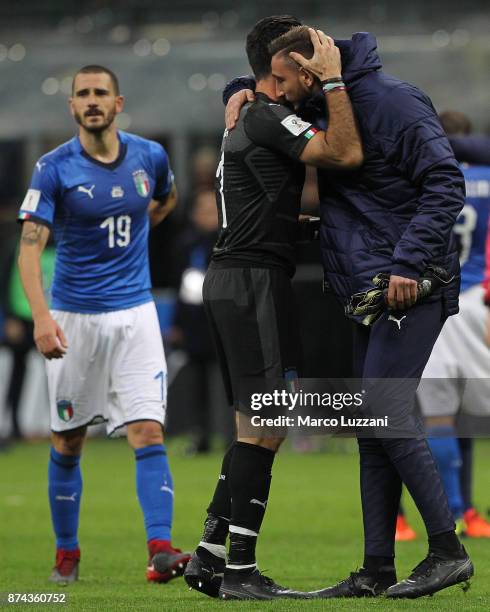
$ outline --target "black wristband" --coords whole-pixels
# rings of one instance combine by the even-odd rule
[[[326,79],[321,81],[321,85],[323,86],[323,85],[332,83],[341,82],[343,81],[343,77],[341,76],[337,76],[339,77],[334,77]]]

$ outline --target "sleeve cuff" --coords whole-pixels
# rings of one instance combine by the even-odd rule
[[[42,225],[46,226],[48,229],[52,229],[52,223],[40,217],[27,213],[20,211],[17,218],[17,222],[22,224],[23,222],[28,221]]]
[[[250,89],[255,91],[256,84],[255,79],[251,76],[245,75],[247,76],[243,76],[235,78],[226,85],[222,97],[225,107],[232,95],[239,91],[243,89]]]
[[[420,272],[413,267],[398,263],[393,265],[391,271],[391,275],[394,275],[415,280],[419,279],[421,275]]]
[[[156,194],[156,193],[153,194],[152,199],[158,201],[163,201],[167,199],[170,193],[171,189],[168,189],[170,190],[160,193]]]

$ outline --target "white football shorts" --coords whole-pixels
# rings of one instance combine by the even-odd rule
[[[476,416],[490,416],[490,350],[485,342],[485,325],[487,310],[483,302],[483,288],[478,285],[463,292],[459,299],[460,313],[448,318],[436,342],[423,374],[417,394],[422,413],[425,417],[440,416],[452,416],[460,412]]]
[[[51,429],[55,432],[68,431],[82,426],[106,421],[108,436],[133,421],[150,420],[157,421],[163,425],[165,416],[167,372],[160,328],[154,302],[149,302],[133,308],[100,314],[83,314],[54,310],[50,313],[64,332],[69,347],[63,359],[46,360],[51,418]]]

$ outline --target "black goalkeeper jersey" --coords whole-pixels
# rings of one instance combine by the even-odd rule
[[[308,141],[317,131],[312,125],[302,120],[285,106],[275,103],[263,94],[257,93],[255,102],[244,107],[237,125],[232,131],[225,130],[222,143],[221,157],[216,176],[216,192],[219,218],[220,232],[211,260],[218,265],[265,267],[283,267],[291,277],[295,269],[295,247],[302,189],[305,175],[304,165],[298,160]]]

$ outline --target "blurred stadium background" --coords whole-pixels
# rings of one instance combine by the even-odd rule
[[[229,438],[231,429],[199,306],[199,279],[206,262],[215,229],[212,189],[217,153],[223,129],[222,87],[231,77],[249,72],[243,47],[246,32],[261,16],[289,12],[341,39],[361,30],[372,31],[378,38],[379,50],[386,70],[425,89],[439,111],[450,108],[466,112],[478,132],[490,131],[490,36],[490,15],[487,2],[480,0],[414,0],[409,3],[352,0],[347,3],[293,0],[231,3],[222,0],[169,2],[152,0],[129,0],[125,2],[60,0],[0,2],[0,89],[2,104],[0,125],[0,338],[4,345],[0,350],[0,439],[15,434],[38,437],[48,434],[48,416],[42,359],[29,349],[30,327],[16,324],[12,280],[18,231],[15,219],[37,157],[73,136],[75,126],[66,106],[73,74],[82,64],[105,63],[118,74],[126,101],[126,111],[118,117],[119,127],[162,142],[169,152],[180,195],[179,210],[152,234],[150,246],[152,273],[163,333],[167,347],[172,385],[169,401],[169,430],[177,433],[187,431],[194,435],[193,443],[205,445],[214,430]],[[321,293],[321,274],[315,245],[300,250],[296,285],[310,313],[304,327],[308,376],[342,375],[347,372],[349,357],[345,336],[350,326],[339,321],[335,307]],[[312,176],[304,193],[304,208],[313,211],[317,200]],[[202,397],[209,397],[208,412],[195,409]],[[17,423],[11,419],[11,402],[19,404]],[[328,306],[330,322],[321,316]],[[24,356],[27,376],[22,377]],[[331,364],[328,373],[322,364]]]

